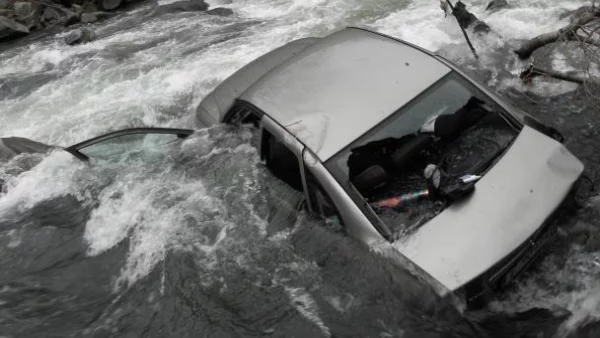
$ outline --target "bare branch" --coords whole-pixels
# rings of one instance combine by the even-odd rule
[[[584,16],[572,23],[556,31],[540,35],[523,43],[521,47],[514,51],[521,59],[529,58],[535,50],[546,45],[557,41],[562,38],[567,39],[572,39],[578,29],[596,19],[600,15],[600,11],[594,10],[594,12]]]
[[[530,82],[533,77],[540,76],[546,76],[583,85],[586,81],[590,81],[588,77],[575,74],[571,74],[550,70],[541,69],[531,65],[521,73],[519,77],[526,83]]]

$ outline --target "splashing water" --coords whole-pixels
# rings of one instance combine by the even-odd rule
[[[0,306],[0,325],[12,336],[36,336],[50,328],[55,335],[145,335],[149,332],[171,335],[277,335],[293,333],[307,337],[350,334],[387,336],[452,331],[469,335],[463,321],[438,301],[413,302],[409,295],[437,299],[386,261],[343,237],[325,232],[302,214],[299,219],[280,201],[298,197],[263,169],[250,131],[232,131],[223,125],[201,130],[163,156],[124,163],[103,162],[88,167],[59,150],[46,155],[24,155],[0,166],[0,179],[6,182],[0,195]],[[519,40],[556,29],[568,22],[558,16],[581,5],[581,1],[513,1],[508,8],[486,13],[487,0],[472,0],[466,5],[496,32],[495,37],[473,37],[482,59],[475,64],[453,17],[444,18],[437,1],[242,0],[232,2],[214,1],[210,4],[232,8],[235,14],[230,17],[209,16],[202,13],[173,13],[154,17],[149,3],[94,26],[99,39],[85,45],[67,46],[61,40],[68,32],[0,51],[0,136],[24,136],[62,147],[111,130],[141,125],[193,127],[195,109],[201,99],[225,77],[260,55],[293,39],[322,35],[349,25],[365,26],[437,51],[474,72],[485,74],[484,81],[500,90],[529,90],[545,96],[574,90],[572,85],[537,79],[533,90],[514,79],[524,65],[509,52]],[[515,288],[490,304],[489,311],[510,314],[536,307],[573,312],[557,331],[564,336],[598,320],[598,249],[568,245],[564,261],[548,258]],[[553,65],[566,70],[574,66],[557,52]]]

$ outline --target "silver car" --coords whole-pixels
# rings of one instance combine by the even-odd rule
[[[348,28],[325,37],[296,40],[260,57],[226,79],[199,104],[196,117],[199,124],[205,126],[218,123],[248,124],[256,128],[260,136],[260,152],[266,166],[273,174],[303,195],[307,209],[333,227],[377,250],[383,246],[390,248],[412,267],[436,281],[441,295],[462,294],[471,302],[507,284],[535,258],[554,231],[548,220],[567,196],[583,170],[583,164],[561,144],[561,135],[496,96],[444,59],[413,45],[378,33],[356,28]],[[113,152],[123,139],[148,143],[148,136],[188,137],[193,131],[184,129],[139,128],[114,132],[65,149],[83,160]]]
[[[561,135],[504,101],[466,75],[446,60],[414,45],[374,32],[357,28],[348,28],[322,38],[309,38],[293,41],[259,58],[230,76],[202,101],[197,112],[197,121],[203,125],[221,122],[256,125],[261,131],[261,153],[269,169],[292,187],[304,193],[310,211],[326,219],[336,219],[347,234],[371,246],[385,241],[445,287],[446,292],[462,292],[471,300],[505,285],[530,263],[553,232],[547,221],[567,196],[583,170],[583,164],[562,145]]]

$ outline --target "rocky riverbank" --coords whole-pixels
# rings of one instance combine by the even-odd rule
[[[124,6],[144,2],[139,0],[25,0],[21,1],[7,0],[0,0],[0,42],[12,41],[28,35],[32,33],[79,24],[87,24],[108,18],[118,13]],[[230,9],[222,8],[209,9],[209,5],[202,0],[185,0],[160,6],[156,3],[155,15],[159,15],[172,12],[193,11],[205,11],[209,14],[218,15],[229,15],[233,13]],[[95,35],[90,29],[82,28],[73,33],[73,36],[64,40],[69,44],[91,41]]]

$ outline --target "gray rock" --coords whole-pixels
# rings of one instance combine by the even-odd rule
[[[207,11],[207,14],[213,15],[224,16],[229,16],[233,14],[234,13],[232,9],[228,8],[218,7]]]
[[[20,21],[22,21],[32,16],[35,9],[32,3],[30,2],[15,2],[13,6],[16,19]]]
[[[54,24],[60,21],[62,17],[61,13],[57,10],[55,8],[49,7],[45,7],[43,11],[41,16],[41,20],[50,24]]]
[[[68,26],[79,22],[80,18],[80,15],[79,15],[73,11],[70,10],[65,8],[61,8],[62,16],[61,21],[60,21],[63,25]]]
[[[19,22],[26,26],[30,29],[34,27],[39,27],[39,21],[41,9],[39,4],[25,1],[14,2],[14,11],[15,19]]]
[[[587,240],[583,244],[588,251],[595,252],[599,250],[600,248],[600,236],[597,231],[593,233],[589,233],[587,237]]]
[[[92,41],[96,37],[95,33],[92,29],[88,27],[83,27],[85,28],[80,28],[75,30],[68,35],[64,39],[65,43],[69,45],[75,45]]]
[[[575,10],[567,11],[563,13],[559,16],[559,19],[563,19],[569,17],[569,21],[572,23],[585,16],[595,14],[598,9],[596,8],[598,7],[587,6],[583,6],[581,7],[580,7]]]
[[[0,0],[0,9],[8,9],[10,8],[13,1],[9,0]]]
[[[164,5],[157,8],[154,15],[160,15],[170,13],[180,12],[199,11],[206,11],[208,8],[208,4],[201,0],[189,0],[185,1],[180,1]]]
[[[92,13],[100,20],[105,19],[111,17],[115,15],[115,13],[113,12],[96,11]]]
[[[86,1],[88,2],[83,2],[81,7],[82,13],[85,12],[97,12],[101,3],[100,1]]]
[[[493,0],[487,5],[486,10],[491,11],[495,11],[504,8],[508,7],[508,3],[507,0]]]
[[[118,8],[120,6],[123,1],[121,0],[100,0],[97,2],[99,7],[104,10],[114,10]]]
[[[98,16],[94,13],[83,13],[82,15],[81,13],[80,21],[83,23],[90,23],[94,22],[98,20]]]
[[[20,23],[5,16],[0,16],[0,28],[10,29],[11,30],[16,32],[29,33],[29,28],[26,26]]]
[[[83,13],[83,9],[81,5],[75,4],[74,4],[70,7],[71,9],[71,11],[78,15],[81,15]]]
[[[600,195],[590,197],[587,203],[588,206],[594,209],[599,212],[600,212]]]
[[[76,29],[65,37],[64,39],[65,43],[69,45],[73,45],[81,43],[81,41],[83,37],[83,33],[81,29]]]

